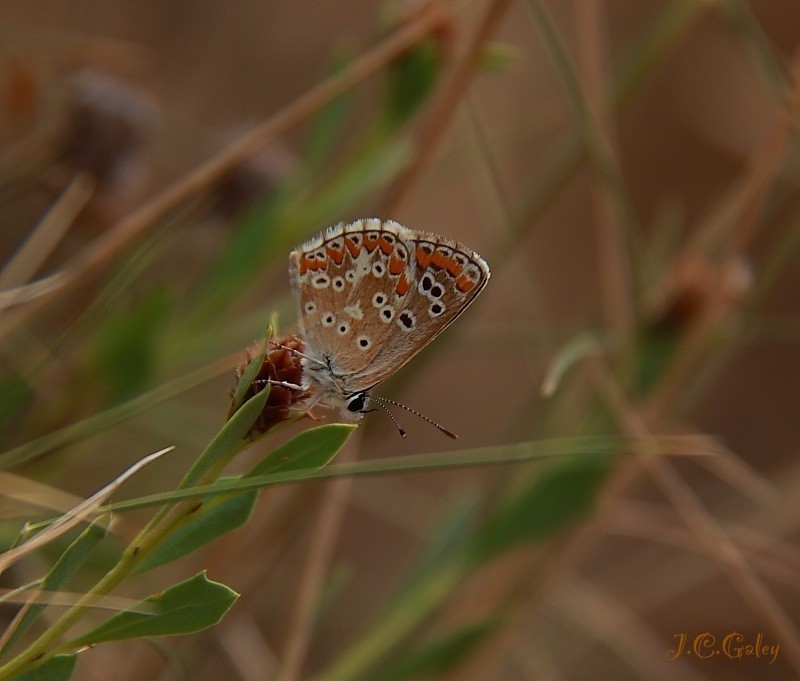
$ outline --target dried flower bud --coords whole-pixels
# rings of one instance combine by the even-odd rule
[[[257,377],[245,394],[246,400],[264,388],[267,381],[275,381],[302,386],[302,366],[297,352],[303,352],[303,341],[298,336],[289,336],[271,345],[265,357]],[[270,392],[265,407],[253,425],[249,434],[264,433],[280,423],[305,414],[309,393],[273,384],[270,388]],[[253,348],[249,348],[243,362],[237,367],[236,377],[239,381],[256,353]],[[234,411],[232,406],[228,416]]]
[[[234,218],[242,211],[257,201],[265,198],[288,177],[297,165],[297,159],[291,151],[278,143],[276,143],[231,170],[221,177],[213,191],[213,197],[215,201],[214,211],[226,220]]]
[[[101,188],[112,191],[127,190],[139,183],[144,173],[140,154],[142,148],[154,131],[157,118],[157,108],[152,97],[143,90],[99,71],[84,69],[74,74],[69,85],[66,123],[61,142],[61,159],[78,171],[91,174]]]
[[[721,266],[702,258],[687,258],[672,270],[664,284],[665,291],[652,326],[654,330],[660,332],[683,329],[692,325],[704,317],[713,306],[721,306],[727,311],[740,303],[746,297],[752,285],[752,273],[748,262],[743,259],[739,259],[721,269]]]

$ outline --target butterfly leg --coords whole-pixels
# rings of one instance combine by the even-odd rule
[[[279,349],[283,349],[297,356],[324,367],[327,366],[324,362],[312,357],[297,350],[284,345],[275,341],[270,340],[270,344]]]
[[[271,379],[258,379],[254,381],[254,384],[267,384],[274,385],[286,388],[292,390],[303,392],[308,392],[309,386],[304,387],[296,384],[283,381],[279,381]]]

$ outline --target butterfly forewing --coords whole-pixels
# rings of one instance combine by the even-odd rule
[[[348,391],[365,390],[383,381],[400,368],[455,319],[477,296],[490,277],[488,267],[481,257],[461,244],[432,234],[414,231],[394,222],[367,218],[347,225],[338,225],[293,251],[290,257],[290,276],[297,300],[299,320],[308,355],[322,362],[329,362],[333,375],[340,377]]]

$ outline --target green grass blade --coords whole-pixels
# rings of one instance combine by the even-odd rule
[[[106,505],[101,510],[118,512],[153,506],[188,498],[211,497],[222,494],[252,490],[274,485],[351,476],[374,475],[509,463],[551,459],[571,456],[594,459],[616,452],[627,442],[620,437],[576,437],[546,440],[442,454],[427,454],[367,461],[350,464],[330,465],[318,470],[299,469],[249,477],[241,477],[218,481],[212,484],[159,493]]]
[[[474,547],[474,560],[480,563],[495,555],[524,542],[539,541],[562,532],[590,511],[611,464],[611,457],[599,455],[592,458],[566,462],[546,470],[529,486],[509,502],[499,507],[476,536]]]
[[[502,622],[497,618],[488,618],[471,623],[440,636],[415,650],[406,653],[394,664],[388,664],[376,675],[371,677],[373,681],[408,681],[412,679],[423,679],[438,678],[450,671],[468,655]]]

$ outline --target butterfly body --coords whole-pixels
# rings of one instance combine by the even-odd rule
[[[479,255],[462,244],[434,234],[412,230],[393,221],[372,218],[334,226],[292,251],[290,255],[290,280],[297,303],[300,334],[304,342],[303,377],[317,403],[337,408],[345,419],[357,422],[365,412],[370,390],[393,374],[459,316],[481,291],[490,277],[488,265]]]

